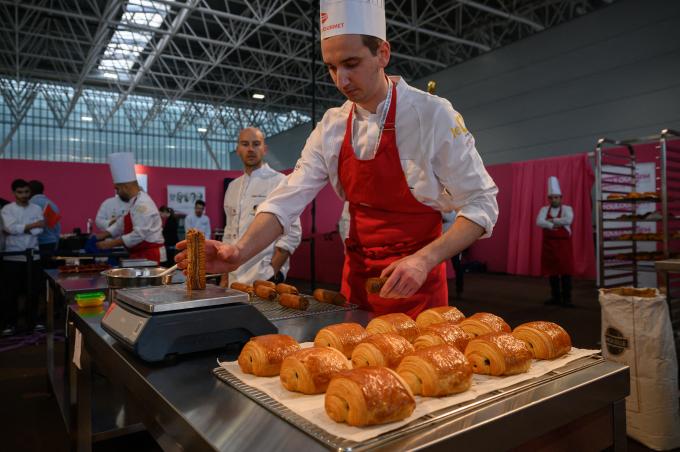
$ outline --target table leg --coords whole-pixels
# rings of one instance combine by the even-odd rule
[[[80,370],[72,362],[70,365],[76,367],[76,419],[72,422],[73,430],[72,437],[75,443],[75,449],[79,452],[91,452],[92,448],[92,408],[91,404],[92,392],[92,373],[90,357],[84,342],[81,347],[80,362]]]
[[[626,416],[625,399],[613,403],[612,408],[613,448],[613,452],[626,452],[627,450]]]

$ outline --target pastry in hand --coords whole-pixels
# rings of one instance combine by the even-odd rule
[[[486,334],[497,332],[503,332],[510,333],[512,328],[501,318],[493,314],[483,312],[481,313],[477,313],[460,322],[458,325],[472,338]]]
[[[568,333],[560,326],[554,323],[545,321],[535,321],[521,324],[513,330],[513,335],[527,344],[534,358],[539,359],[555,359],[567,353],[571,350],[571,339]]]
[[[359,323],[341,323],[339,324],[330,325],[319,330],[314,340],[315,346],[322,347],[331,347],[338,350],[344,354],[349,360],[355,347],[368,336],[364,328]]]
[[[383,367],[366,367],[351,370],[337,374],[331,381],[325,395],[325,410],[329,417],[337,422],[344,422],[352,426],[363,426],[384,424],[401,420],[410,416],[415,408],[415,399],[409,387],[397,373],[390,369]]]
[[[470,341],[465,351],[465,356],[472,365],[474,373],[497,376],[506,375],[512,375],[527,372],[531,364],[532,355],[528,347],[525,342],[508,333],[491,333],[479,337]]]
[[[451,306],[444,306],[427,309],[419,314],[416,319],[416,324],[421,330],[432,324],[447,322],[457,323],[465,319],[464,314],[456,308]]]
[[[395,369],[405,355],[415,350],[412,344],[402,336],[394,333],[383,333],[369,336],[356,346],[351,356],[353,367],[382,366]]]
[[[319,394],[325,392],[332,377],[339,372],[350,369],[349,362],[343,354],[336,349],[325,347],[313,347],[300,350],[286,357],[281,365],[280,378],[282,384],[287,390],[307,394]]]
[[[368,294],[379,294],[382,288],[386,282],[388,278],[373,277],[367,279],[365,285]]]
[[[406,338],[409,342],[413,342],[419,334],[419,331],[415,321],[405,314],[401,313],[393,313],[376,317],[370,321],[365,330],[370,334],[387,333],[396,333]]]
[[[441,397],[465,391],[470,387],[472,380],[472,367],[461,351],[452,346],[444,344],[419,349],[405,356],[398,367],[397,372],[407,383],[415,395],[421,395],[427,397]]]
[[[270,334],[251,338],[249,342],[245,345],[238,358],[238,363],[241,370],[245,373],[251,374],[262,377],[267,377],[279,375],[281,365],[284,359],[289,355],[301,349],[300,344],[291,337],[281,334]]]
[[[469,337],[467,333],[456,324],[449,322],[442,323],[433,324],[422,330],[420,336],[417,337],[414,343],[414,347],[418,349],[435,345],[443,344],[447,344],[455,347],[463,353],[469,341]]]

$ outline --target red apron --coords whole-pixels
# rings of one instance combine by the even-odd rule
[[[402,312],[414,317],[424,309],[448,305],[448,292],[444,262],[433,268],[422,287],[412,297],[399,299],[384,299],[375,294],[366,294],[365,283],[367,278],[376,277],[392,262],[417,251],[439,237],[442,229],[442,214],[415,199],[408,186],[401,164],[396,140],[395,123],[397,98],[396,84],[393,84],[391,101],[378,147],[373,160],[361,160],[356,157],[352,144],[351,134],[354,106],[350,112],[338,163],[338,176],[349,204],[350,218],[350,229],[347,241],[341,292],[351,302],[379,315],[396,312]]]
[[[128,249],[130,259],[146,259],[160,263],[161,259],[160,249],[165,245],[158,243],[154,243],[144,241]],[[131,213],[134,203],[130,207],[130,209],[124,217],[124,229],[123,234],[130,234],[133,230],[133,225],[131,217]]]
[[[542,252],[541,259],[542,273],[545,275],[569,275],[573,274],[573,260],[572,239],[568,230],[564,227],[560,227],[555,229],[543,229]],[[548,207],[546,219],[550,219],[555,218],[551,214],[551,208]],[[562,211],[561,205],[556,218],[560,218]]]

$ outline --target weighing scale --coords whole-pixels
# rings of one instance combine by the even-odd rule
[[[118,289],[102,321],[102,328],[145,361],[153,362],[162,361],[172,356],[225,347],[230,344],[247,342],[251,336],[278,333],[277,328],[257,309],[248,302],[248,294],[214,285],[207,285],[206,289],[188,292],[185,284]]]

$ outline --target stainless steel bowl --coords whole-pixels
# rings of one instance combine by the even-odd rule
[[[123,268],[109,269],[100,273],[106,277],[109,289],[117,289],[131,287],[156,286],[165,285],[169,284],[172,279],[172,274],[161,276],[157,276],[166,269],[162,267],[150,267],[148,268]]]

